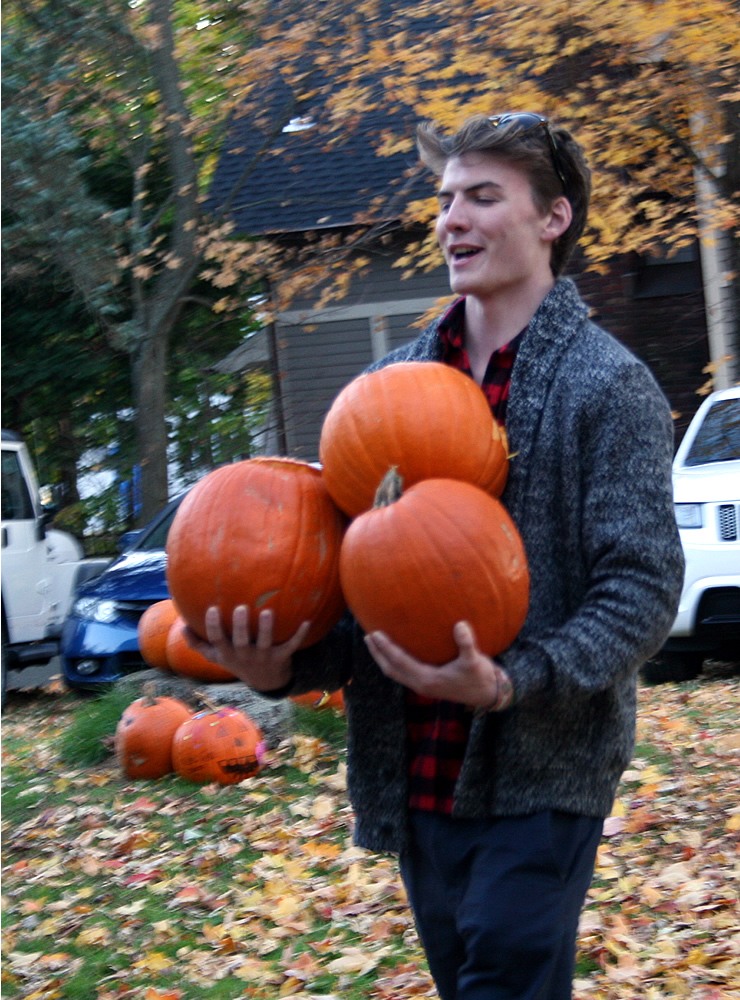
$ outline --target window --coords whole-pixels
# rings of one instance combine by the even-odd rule
[[[640,255],[633,277],[633,293],[635,298],[646,298],[697,293],[702,287],[702,275],[699,257],[698,244],[695,242],[679,249],[669,256],[668,247],[646,254]]]
[[[35,516],[32,500],[22,473],[17,452],[7,451],[2,451],[2,497],[1,501],[2,511],[2,520],[33,520]]]
[[[731,398],[717,401],[708,411],[690,448],[685,460],[685,466],[691,466],[740,459],[740,398]]]

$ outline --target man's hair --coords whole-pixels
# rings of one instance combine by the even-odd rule
[[[525,170],[529,179],[535,205],[543,213],[547,212],[555,199],[564,194],[572,205],[573,217],[568,229],[553,242],[550,266],[555,277],[562,274],[585,227],[591,191],[591,174],[582,149],[566,129],[549,124],[523,130],[516,122],[495,125],[496,119],[481,114],[469,117],[455,133],[445,133],[436,122],[423,122],[417,128],[417,144],[421,161],[438,176],[442,175],[449,160],[471,152],[493,154]],[[557,156],[557,164],[565,182],[565,190],[555,166],[546,128],[549,129]]]

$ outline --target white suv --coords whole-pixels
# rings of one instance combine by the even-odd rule
[[[645,666],[644,675],[647,680],[681,680],[696,677],[708,657],[740,662],[740,389],[740,385],[712,393],[702,404],[692,420],[676,453],[673,465],[673,479],[675,512],[686,561],[684,584],[677,614],[668,639],[660,654]]]
[[[71,535],[47,527],[49,516],[41,506],[36,478],[28,451],[21,437],[13,432],[2,430],[2,691],[4,695],[7,670],[47,662],[59,653],[59,638],[77,586],[103,569],[109,560],[83,559],[83,548]]]

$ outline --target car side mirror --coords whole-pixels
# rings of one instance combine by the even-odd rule
[[[141,534],[143,529],[139,529],[123,533],[120,537],[117,544],[117,551],[122,554],[130,550],[134,545]]]
[[[48,527],[54,519],[58,511],[58,507],[49,505],[50,506],[43,506],[40,514],[36,520],[36,536],[39,541],[43,540],[46,536]]]

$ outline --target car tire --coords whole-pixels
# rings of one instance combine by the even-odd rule
[[[649,684],[658,684],[672,682],[681,682],[695,679],[701,672],[705,656],[702,652],[690,651],[681,652],[673,651],[663,651],[646,662],[641,669],[642,679]]]

